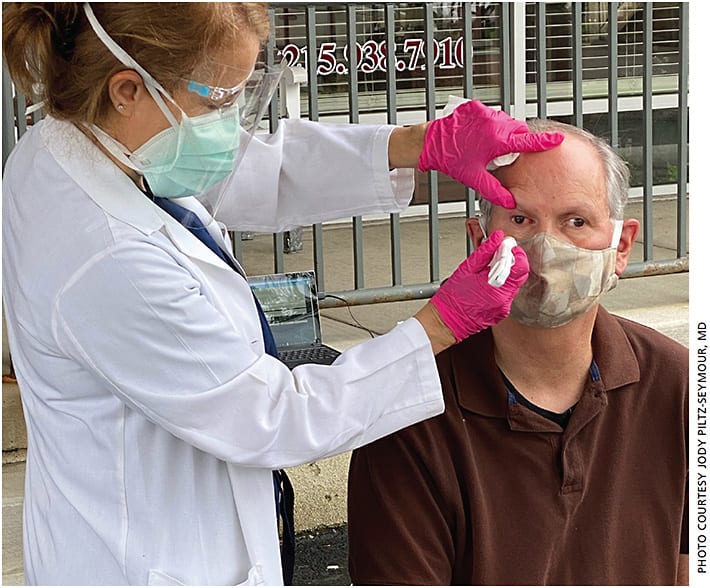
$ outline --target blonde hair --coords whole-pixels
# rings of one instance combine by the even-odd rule
[[[113,74],[126,69],[101,42],[90,26],[80,3],[47,3],[17,2],[3,5],[3,54],[10,76],[17,87],[35,101],[44,101],[45,111],[55,117],[75,122],[97,123],[111,107],[106,84]],[[115,2],[91,4],[96,17],[110,36],[169,92],[176,88],[181,78],[187,78],[219,48],[238,46],[241,38],[252,35],[264,43],[270,30],[266,3],[176,2]]]

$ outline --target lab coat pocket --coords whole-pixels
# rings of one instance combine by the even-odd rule
[[[164,572],[159,570],[153,569],[149,571],[148,586],[170,586],[185,585],[184,583],[178,580]]]
[[[265,585],[263,574],[260,565],[256,565],[249,570],[247,579],[243,582],[237,585],[240,586],[261,586]]]

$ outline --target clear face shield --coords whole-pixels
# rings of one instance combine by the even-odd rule
[[[228,175],[210,189],[210,206],[212,213],[216,217],[223,201],[230,191],[239,189],[239,185],[232,181],[240,166],[247,149],[257,130],[260,130],[267,109],[279,85],[281,79],[287,67],[287,60],[282,60],[279,64],[269,65],[258,63],[252,73],[246,81],[245,87],[238,97],[235,106],[239,111],[240,130],[239,147],[235,154],[232,170]]]
[[[286,64],[269,67],[259,62],[249,71],[226,65],[210,64],[189,78],[180,81],[185,84],[172,96],[139,64],[112,39],[97,20],[89,4],[85,2],[84,11],[96,35],[122,64],[138,73],[170,126],[156,134],[132,152],[102,129],[94,125],[90,130],[107,150],[119,161],[142,175],[152,194],[157,197],[178,198],[202,194],[208,191],[218,195],[212,211],[217,210],[227,191],[230,179],[236,171],[276,89]],[[221,86],[205,83],[206,79],[221,81]]]

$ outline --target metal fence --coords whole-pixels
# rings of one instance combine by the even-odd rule
[[[629,265],[624,277],[688,271],[688,2],[536,3],[441,2],[362,4],[274,3],[270,8],[272,32],[265,51],[267,59],[286,58],[291,67],[263,123],[264,131],[273,130],[283,114],[330,122],[411,124],[436,117],[450,94],[479,99],[518,118],[538,116],[564,120],[606,137],[632,165],[632,199],[643,204],[643,261]],[[452,216],[472,216],[477,209],[477,194],[434,172],[419,174],[413,204],[404,215],[427,225],[429,281],[404,284],[402,267],[409,261],[402,247],[402,216],[374,219],[358,217],[338,222],[339,229],[347,222],[352,241],[352,286],[330,293],[321,303],[325,307],[431,297],[441,280],[440,219]],[[308,238],[320,293],[324,292],[327,273],[325,234],[331,227],[322,224],[270,237],[274,273],[287,270],[286,257],[302,247],[303,230]],[[373,287],[366,282],[365,227],[371,222],[386,223],[388,230],[389,285]],[[675,199],[675,258],[654,260],[654,202]],[[4,72],[3,83],[3,161],[28,122],[23,96],[15,96]],[[233,240],[238,258],[264,242],[245,234]]]

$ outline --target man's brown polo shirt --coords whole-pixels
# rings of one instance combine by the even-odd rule
[[[674,584],[679,553],[688,553],[687,507],[688,349],[647,327],[613,316],[600,308],[593,335],[595,368],[565,430],[517,402],[506,389],[494,359],[491,331],[479,333],[439,355],[438,361],[446,404],[445,413],[355,451],[351,465],[349,492],[350,570],[354,584],[428,584],[567,585]]]

